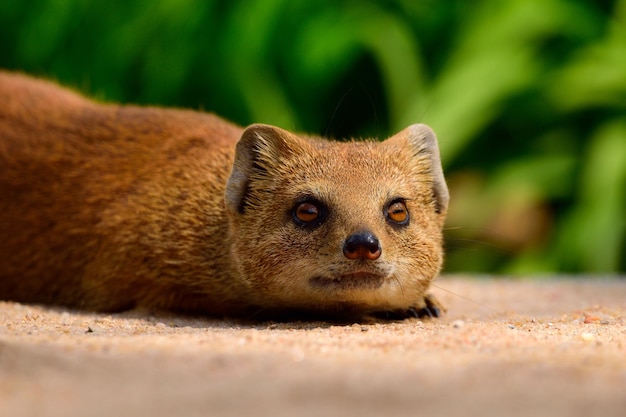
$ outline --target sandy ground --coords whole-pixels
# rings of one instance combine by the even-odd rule
[[[524,280],[473,279],[465,277],[440,278],[433,292],[449,307],[444,318],[340,325],[325,323],[247,323],[131,312],[113,316],[0,302],[0,416],[317,416],[321,415],[390,416],[444,415],[473,416],[626,416],[626,279]]]

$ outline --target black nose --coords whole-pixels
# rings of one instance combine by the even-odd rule
[[[343,247],[343,252],[346,257],[351,260],[361,259],[368,260],[375,260],[380,257],[382,250],[379,241],[375,235],[368,231],[358,231],[349,236],[345,241]]]

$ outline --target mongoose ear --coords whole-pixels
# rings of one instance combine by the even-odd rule
[[[449,200],[449,192],[444,178],[437,138],[433,130],[428,126],[424,124],[413,124],[389,139],[391,141],[403,141],[412,147],[414,157],[420,165],[425,161],[428,165],[433,182],[432,188],[436,206],[437,213],[445,213],[447,209]]]
[[[281,162],[290,156],[298,153],[300,139],[292,133],[273,126],[261,124],[255,124],[250,126],[245,130],[236,146],[236,150],[233,167],[226,186],[225,199],[227,209],[233,212],[243,213],[250,188],[251,181],[260,180],[271,180],[273,170],[280,166]]]

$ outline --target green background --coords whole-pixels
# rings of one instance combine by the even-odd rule
[[[626,270],[626,1],[572,0],[486,0],[464,1],[422,0],[355,1],[327,0],[242,0],[232,1],[167,0],[5,0],[0,3],[0,66],[54,79],[103,100],[207,109],[242,125],[254,122],[272,123],[285,128],[336,137],[385,137],[415,122],[429,123],[437,132],[452,197],[446,232],[447,271],[523,274],[558,272],[612,273]]]

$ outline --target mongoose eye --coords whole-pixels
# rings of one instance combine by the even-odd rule
[[[307,225],[320,220],[321,213],[321,209],[318,205],[313,202],[308,201],[297,204],[294,209],[293,214],[294,220],[303,225]]]
[[[409,214],[408,210],[404,201],[395,201],[388,205],[386,212],[386,215],[389,220],[399,225],[404,225],[408,223],[409,219]]]

